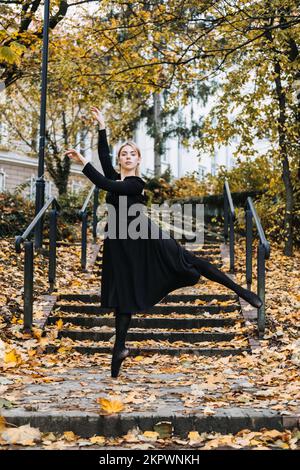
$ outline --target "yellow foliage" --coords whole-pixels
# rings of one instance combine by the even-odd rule
[[[117,413],[123,410],[124,408],[124,404],[118,400],[111,400],[104,398],[98,398],[97,401],[101,406],[102,410],[103,410],[109,414]]]

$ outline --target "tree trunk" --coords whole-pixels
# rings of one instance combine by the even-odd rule
[[[281,67],[279,61],[275,60],[274,69],[276,74],[275,79],[275,85],[279,108],[278,126],[279,146],[282,164],[282,177],[285,188],[285,205],[284,228],[284,237],[285,243],[284,250],[284,254],[291,257],[293,253],[293,215],[294,203],[293,188],[289,163],[285,130],[286,118],[286,98],[285,93],[282,88],[281,77]]]
[[[158,177],[161,176],[161,148],[162,144],[161,125],[162,127],[161,118],[161,99],[160,92],[155,93],[153,94],[154,106],[154,176]]]

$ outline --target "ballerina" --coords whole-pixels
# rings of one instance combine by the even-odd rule
[[[262,301],[258,295],[236,283],[216,266],[205,259],[197,256],[185,249],[173,237],[163,238],[143,238],[119,237],[104,236],[101,287],[101,307],[115,309],[115,342],[112,353],[111,372],[111,377],[117,377],[123,360],[129,355],[130,351],[125,344],[126,338],[133,312],[144,312],[159,302],[169,293],[181,287],[194,285],[198,282],[201,275],[230,289],[257,309],[262,305]],[[116,171],[112,164],[107,139],[104,116],[99,108],[92,106],[91,110],[98,123],[98,153],[104,176],[87,159],[74,149],[69,149],[64,153],[72,160],[83,165],[82,172],[98,187],[107,191],[106,202],[113,205],[117,213],[116,220],[117,226],[120,213],[120,196],[127,198],[126,211],[133,204],[146,205],[146,197],[143,193],[145,182],[140,176],[141,151],[134,142],[128,141],[122,144],[117,154],[120,172]],[[153,221],[146,216],[148,228],[152,227]],[[133,216],[127,216],[128,225],[133,220]],[[162,229],[157,226],[157,233],[162,236]],[[105,229],[109,226],[107,222]]]

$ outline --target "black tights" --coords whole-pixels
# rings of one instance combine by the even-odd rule
[[[124,312],[119,309],[119,307],[116,307],[115,312],[115,325],[116,335],[114,349],[115,351],[119,351],[125,348],[125,342],[127,333],[130,323],[132,315],[132,313],[130,312]]]
[[[186,251],[191,262],[194,265],[199,269],[199,273],[208,279],[223,285],[227,287],[236,293],[240,297],[244,299],[252,305],[257,308],[259,308],[261,304],[261,300],[255,293],[248,290],[244,288],[235,282],[228,276],[214,265],[203,258],[197,256],[193,254],[186,250]]]
[[[195,266],[199,269],[200,274],[204,276],[208,279],[212,281],[216,282],[225,286],[237,293],[242,288],[236,283],[228,276],[214,265],[203,258],[196,256],[192,255],[193,259],[192,261]]]

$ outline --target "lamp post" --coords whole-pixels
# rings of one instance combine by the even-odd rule
[[[45,141],[46,117],[46,108],[47,86],[48,53],[49,5],[51,0],[44,0],[44,11],[43,34],[42,61],[42,70],[41,79],[42,77],[41,92],[40,117],[39,148],[38,175],[36,182],[35,207],[35,216],[40,211],[44,204],[45,194],[44,167]],[[35,244],[35,248],[42,248],[43,222],[43,216],[37,225],[36,225],[34,233]]]

